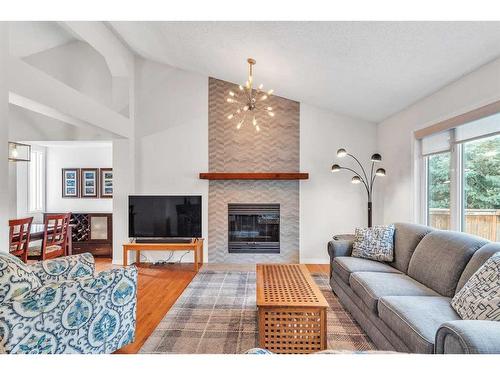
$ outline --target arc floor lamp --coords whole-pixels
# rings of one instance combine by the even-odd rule
[[[382,158],[380,154],[376,153],[371,156],[371,160],[372,162],[370,176],[369,178],[364,168],[358,159],[353,155],[349,153],[343,148],[337,150],[337,157],[342,158],[348,156],[355,160],[361,169],[361,173],[359,173],[355,170],[350,168],[341,166],[338,164],[333,164],[330,170],[334,173],[344,169],[354,173],[350,183],[357,184],[363,183],[367,193],[368,197],[368,227],[372,227],[372,202],[373,188],[376,177],[378,176],[382,177],[386,175],[386,172],[384,168],[377,168],[374,174],[374,169],[375,163],[378,163],[382,161]]]

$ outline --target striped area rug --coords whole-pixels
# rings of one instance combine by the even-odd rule
[[[206,271],[199,272],[162,320],[140,350],[140,353],[211,354],[238,354],[257,346],[257,320],[255,272],[241,271]],[[353,350],[358,351],[377,349],[350,315],[343,308],[330,289],[327,276],[323,274],[313,274],[314,279],[326,298],[330,306],[328,310],[328,349],[337,350]]]

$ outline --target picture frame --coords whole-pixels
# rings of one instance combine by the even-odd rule
[[[100,197],[103,198],[112,198],[113,196],[113,169],[111,168],[100,168]]]
[[[98,168],[80,168],[80,198],[98,198],[99,192],[99,172]]]
[[[77,168],[62,168],[62,198],[80,198],[80,170]]]

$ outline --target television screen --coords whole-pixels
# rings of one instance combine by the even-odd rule
[[[201,206],[202,200],[201,196],[129,196],[129,237],[132,238],[192,238],[201,237]]]

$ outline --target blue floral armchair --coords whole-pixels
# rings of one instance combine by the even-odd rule
[[[110,353],[134,341],[136,320],[137,270],[135,266],[104,271],[96,275],[93,256],[88,253],[49,260],[30,265],[23,264],[18,258],[6,253],[0,253],[0,352],[13,353]]]

